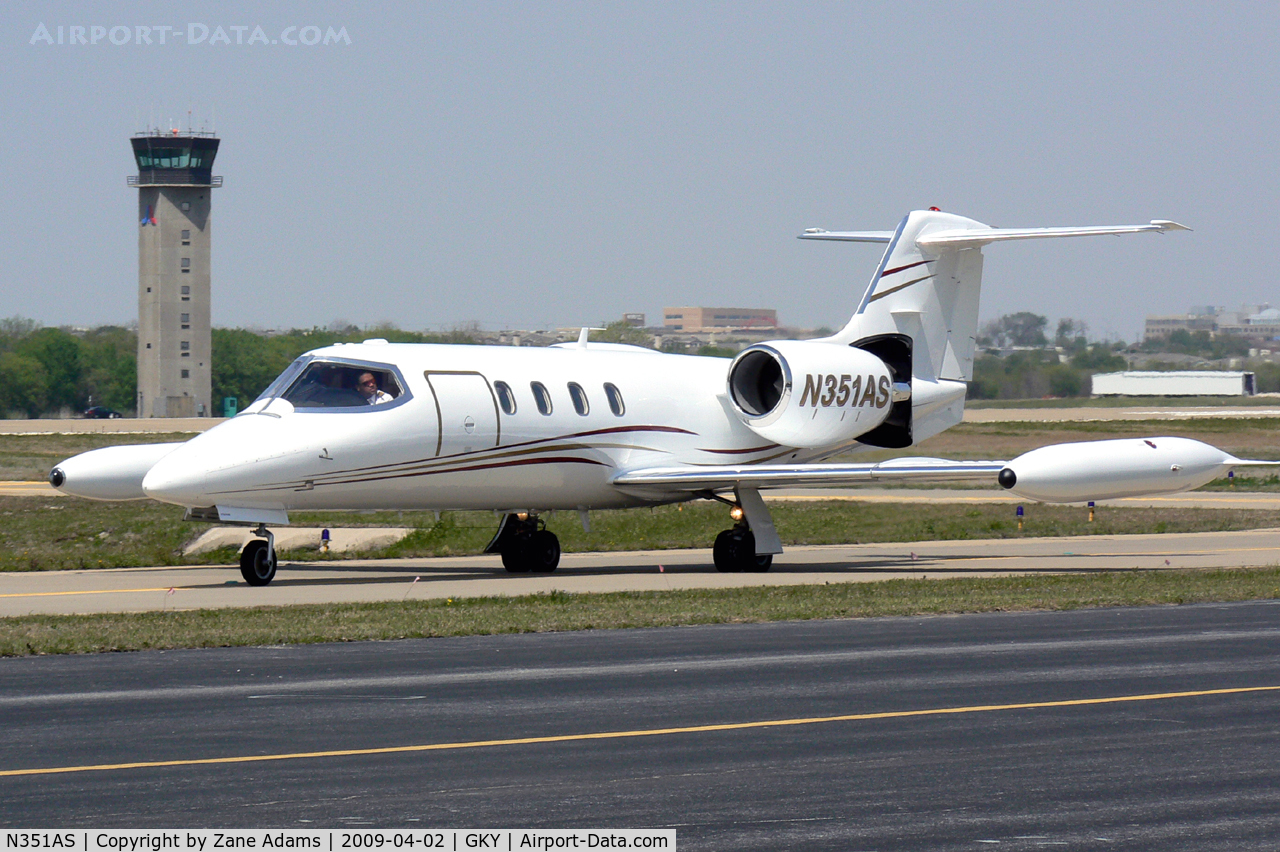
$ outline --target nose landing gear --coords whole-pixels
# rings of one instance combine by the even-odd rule
[[[277,565],[277,558],[274,545],[274,535],[261,523],[253,533],[264,538],[250,540],[245,546],[240,555],[241,574],[249,586],[267,586],[275,576]]]

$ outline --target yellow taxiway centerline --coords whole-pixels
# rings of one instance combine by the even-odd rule
[[[56,767],[10,770],[0,770],[0,777],[8,777],[185,766],[214,765],[335,757],[364,756],[572,742],[743,730],[831,723],[965,714],[1001,711],[1073,707],[1280,691],[1280,686],[1250,687],[1135,695],[1100,698],[898,711],[668,728],[558,735],[510,739],[259,755]]]
[[[189,590],[188,587],[175,587],[132,589],[116,589],[84,590],[45,592],[9,593],[0,594],[0,598],[51,597],[60,596],[106,594],[118,594],[156,592],[172,592]]]

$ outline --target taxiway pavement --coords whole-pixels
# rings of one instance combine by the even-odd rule
[[[710,549],[564,554],[558,572],[548,575],[510,575],[502,569],[499,556],[487,556],[282,563],[275,579],[268,587],[247,587],[236,567],[193,566],[154,568],[0,573],[0,617],[33,614],[70,614],[306,604],[531,594],[550,591],[587,592],[640,591],[873,581],[905,577],[946,577],[1168,569],[1265,566],[1280,563],[1280,529],[1208,533],[892,543],[790,547],[767,573],[722,574],[713,569]]]
[[[782,623],[8,659],[0,661],[0,826],[40,828],[458,828],[675,828],[680,850],[1010,849],[1274,850],[1280,831],[1280,736],[1274,723],[1280,711],[1280,602]]]

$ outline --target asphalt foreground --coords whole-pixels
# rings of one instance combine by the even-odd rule
[[[676,828],[681,849],[972,849],[976,848],[1273,849],[1280,834],[1280,602],[785,623],[0,660],[0,823],[14,827],[243,827]]]

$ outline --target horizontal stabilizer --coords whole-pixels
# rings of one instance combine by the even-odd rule
[[[927,248],[963,248],[980,247],[994,242],[1029,239],[1127,234],[1132,233],[1192,230],[1181,224],[1167,220],[1153,220],[1149,224],[1141,225],[1005,229],[1007,228],[961,229],[937,231],[923,235],[915,241],[917,245]]]
[[[878,243],[886,244],[892,241],[894,231],[869,231],[847,232],[834,232],[816,228],[812,228],[807,230],[798,238],[807,239]]]

